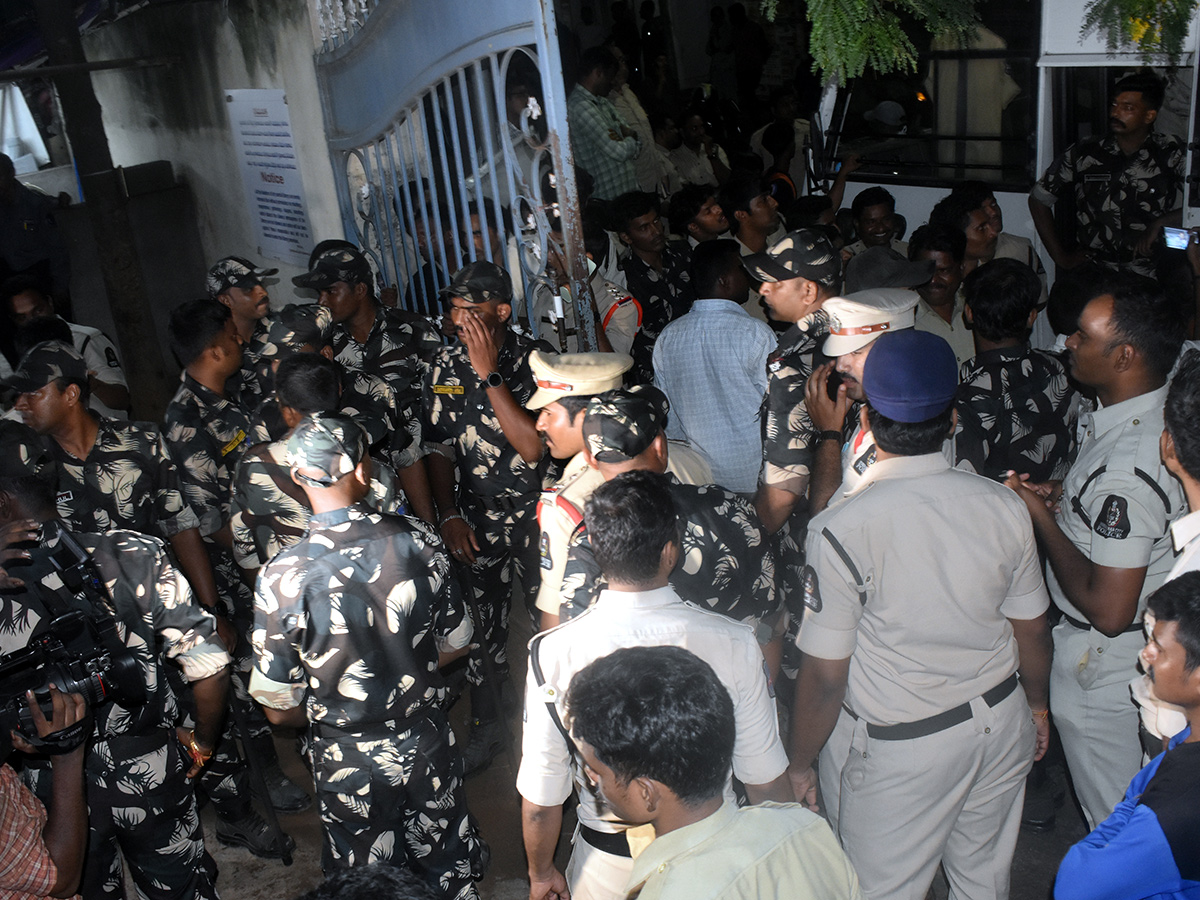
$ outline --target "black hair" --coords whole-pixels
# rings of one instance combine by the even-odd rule
[[[308,264],[308,269],[312,270],[318,257],[327,251],[335,249],[347,249],[357,251],[359,248],[351,242],[343,239],[327,239],[321,241],[315,245],[310,254]]]
[[[973,270],[962,282],[966,303],[971,307],[972,329],[988,340],[993,342],[1026,336],[1029,330],[1029,316],[1037,307],[1041,294],[1041,282],[1036,273],[1025,263],[1012,259],[1002,258],[993,260]]]
[[[587,49],[581,54],[578,69],[580,75],[586,77],[599,68],[606,74],[615,75],[620,67],[616,58],[607,47],[600,46]]]
[[[970,214],[980,208],[980,204],[976,203],[971,196],[952,192],[938,202],[931,211],[929,220],[930,224],[946,226],[953,229],[965,232],[970,223]]]
[[[699,185],[687,183],[683,185],[671,198],[669,207],[668,216],[672,226],[672,230],[681,235],[686,235],[688,227],[695,219],[707,200],[715,195],[715,189],[709,185]]]
[[[765,193],[760,176],[742,173],[731,178],[719,191],[718,201],[728,220],[731,233],[736,234],[740,226],[735,213],[740,211],[749,213],[752,200]]]
[[[1143,358],[1148,369],[1157,376],[1166,379],[1175,363],[1185,339],[1184,317],[1177,304],[1167,297],[1160,287],[1151,279],[1127,273],[1113,274],[1103,286],[1102,292],[1092,297],[1110,294],[1114,300],[1110,322],[1118,343],[1127,343],[1134,347]]]
[[[275,374],[275,388],[279,404],[293,409],[306,415],[321,412],[331,412],[339,409],[340,393],[340,374],[337,364],[317,353],[299,353],[282,360]]]
[[[214,299],[206,297],[185,302],[172,311],[169,322],[170,345],[180,365],[185,368],[193,362],[212,345],[232,315],[230,308]]]
[[[74,348],[74,339],[68,322],[55,315],[50,316],[40,316],[29,320],[17,330],[14,340],[14,345],[19,357],[23,357],[31,349],[38,344],[48,341],[56,341]]]
[[[5,314],[11,313],[8,305],[12,298],[22,293],[34,292],[50,300],[51,295],[44,281],[30,274],[24,273],[5,279],[0,286],[0,300],[4,305]]]
[[[949,226],[943,223],[932,223],[918,227],[913,233],[908,244],[908,257],[910,261],[916,261],[920,253],[948,253],[955,262],[961,263],[965,257],[966,245],[966,237],[963,229]]]
[[[1166,429],[1173,441],[1177,458],[1188,475],[1200,481],[1200,350],[1190,350],[1184,357],[1170,383],[1164,407],[1164,420]]]
[[[698,297],[717,297],[717,282],[731,271],[741,266],[741,256],[739,246],[735,240],[719,239],[700,243],[693,249],[690,267],[691,281]]]
[[[598,760],[611,769],[623,785],[641,776],[664,784],[683,804],[695,806],[720,795],[729,779],[736,735],[736,722],[732,699],[710,665],[690,651],[678,646],[645,646],[620,649],[589,664],[572,678],[566,699],[573,734],[592,748]]]
[[[876,445],[885,452],[902,456],[916,456],[940,451],[950,431],[954,408],[952,403],[942,413],[920,422],[912,423],[899,422],[888,417],[871,407],[868,398],[867,410],[868,420]]]
[[[789,144],[795,141],[794,125],[790,122],[775,120],[765,128],[761,140],[763,148],[774,157],[783,152]]]
[[[608,233],[601,222],[593,215],[585,215],[583,219],[583,235],[585,252],[591,255],[593,261],[598,267],[603,266],[607,259],[610,242]]]
[[[852,202],[851,207],[852,216],[856,220],[860,218],[868,207],[879,205],[887,205],[890,213],[895,213],[895,200],[892,194],[882,187],[875,186],[866,189],[857,195]]]
[[[1109,274],[1097,264],[1088,262],[1057,276],[1048,296],[1047,319],[1053,331],[1059,335],[1070,335],[1077,331],[1079,318],[1084,308],[1090,300],[1102,293],[1101,286]]]
[[[960,198],[964,204],[970,204],[969,210],[981,209],[988,199],[994,199],[995,195],[994,189],[984,181],[971,180],[958,183],[952,188],[950,195]]]
[[[54,470],[52,466],[39,473],[19,476],[0,476],[0,493],[8,495],[16,500],[24,513],[31,515],[40,520],[57,517],[56,484],[52,474]]]
[[[1156,111],[1160,109],[1165,97],[1165,87],[1162,79],[1149,72],[1139,72],[1127,76],[1119,80],[1114,87],[1112,95],[1114,99],[1120,94],[1126,92],[1136,92],[1140,93],[1147,108]]]
[[[1185,650],[1185,667],[1188,672],[1195,670],[1200,663],[1200,572],[1189,571],[1165,583],[1148,597],[1147,608],[1158,622],[1174,622],[1176,626],[1175,639]]]
[[[574,422],[579,413],[583,412],[586,408],[593,395],[576,395],[572,395],[559,397],[555,400],[567,413],[572,422]]]
[[[384,862],[377,862],[372,864],[336,871],[314,889],[296,898],[296,900],[436,900],[440,894],[408,868]]]
[[[639,191],[634,191],[620,195],[612,201],[612,220],[619,232],[627,232],[632,221],[653,212],[658,212],[660,206],[656,194]]]
[[[648,120],[651,127],[652,135],[656,134],[666,128],[667,120],[678,125],[678,121],[675,115],[662,109],[657,109],[648,112]]]
[[[634,586],[651,583],[658,574],[662,550],[666,543],[679,542],[679,531],[675,505],[664,476],[640,470],[623,473],[597,488],[585,505],[585,520],[595,559],[606,579]]]

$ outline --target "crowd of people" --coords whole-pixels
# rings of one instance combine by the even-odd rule
[[[5,845],[0,851],[0,888],[37,896],[121,897],[124,867],[146,898],[216,898],[217,878],[197,814],[198,794],[215,805],[218,841],[285,858],[294,845],[253,807],[295,812],[312,800],[280,770],[272,728],[301,733],[318,800],[326,875],[399,886],[379,863],[414,875],[413,895],[473,899],[490,855],[462,786],[504,750],[513,709],[523,704],[518,789],[532,900],[676,897],[924,898],[940,866],[955,898],[1006,898],[1029,772],[1057,734],[1091,835],[1066,856],[1055,888],[1059,898],[1194,896],[1200,889],[1192,722],[1200,709],[1200,432],[1200,358],[1187,348],[1200,280],[1200,238],[1174,259],[1161,247],[1161,228],[1179,224],[1183,167],[1176,145],[1152,131],[1161,88],[1141,74],[1115,85],[1111,135],[1073,147],[1038,181],[1029,203],[1058,272],[1052,291],[1031,242],[1007,233],[991,188],[959,183],[912,233],[887,189],[869,187],[842,211],[848,159],[829,198],[801,198],[787,179],[796,124],[783,95],[761,141],[773,163],[747,170],[710,139],[701,109],[657,121],[650,144],[612,104],[622,61],[605,47],[583,54],[568,108],[576,159],[595,185],[582,230],[601,281],[593,311],[601,349],[578,351],[532,337],[512,272],[487,260],[464,261],[439,290],[443,321],[385,304],[366,255],[347,241],[323,241],[294,285],[313,299],[272,306],[264,283],[278,272],[232,256],[209,268],[206,295],[172,312],[171,347],[184,371],[161,423],[135,422],[112,344],[57,317],[49,294],[29,279],[7,282],[1,300],[16,330],[11,410],[0,419],[0,652],[15,654],[75,627],[132,667],[106,703],[30,681],[26,717],[2,730],[0,784]],[[521,695],[506,653],[515,600],[535,631]],[[1041,211],[1070,193],[1080,218],[1076,248]],[[554,864],[566,803],[575,795],[578,825],[565,871]],[[458,747],[447,714],[462,695],[469,707],[468,739]]]

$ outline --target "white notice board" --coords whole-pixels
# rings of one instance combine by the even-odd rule
[[[283,90],[224,90],[235,148],[242,173],[246,202],[254,227],[259,256],[288,262],[305,269],[313,242],[308,222],[305,195],[298,164],[288,109]]]

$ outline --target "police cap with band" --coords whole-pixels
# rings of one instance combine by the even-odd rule
[[[742,262],[747,271],[758,281],[771,283],[799,278],[803,278],[831,289],[837,285],[842,271],[841,257],[826,234],[816,229],[801,229],[788,233],[764,252],[743,257]]]
[[[259,268],[245,258],[230,256],[217,261],[208,271],[206,278],[206,287],[210,297],[214,299],[232,287],[247,289],[262,284],[262,279],[278,274],[278,268]]]
[[[829,334],[822,347],[822,352],[829,357],[838,357],[865,347],[884,333],[914,327],[915,312],[919,297],[915,292],[905,289],[888,288],[863,291],[826,300],[822,307],[828,319]]]
[[[584,397],[601,394],[621,387],[624,373],[633,366],[632,358],[624,354],[609,352],[568,353],[556,354],[534,350],[530,353],[529,362],[537,389],[526,406],[529,410],[539,410],[560,399],[571,396]]]
[[[939,336],[915,330],[884,333],[875,342],[863,368],[862,387],[870,407],[890,419],[904,423],[917,423],[931,419],[946,411],[953,404],[958,384],[958,366],[953,352],[948,343]]]
[[[614,463],[628,461],[643,452],[665,428],[670,406],[666,396],[660,389],[649,385],[638,385],[626,390],[615,390],[591,399],[588,404],[583,424],[583,437],[588,450],[597,461]]]
[[[454,297],[460,298],[474,304],[480,304],[492,301],[507,303],[511,301],[513,294],[512,281],[508,273],[497,264],[483,260],[477,260],[468,264],[457,271],[453,276],[449,285],[439,291],[439,296],[444,300]]]
[[[316,413],[304,418],[293,431],[286,444],[286,460],[295,481],[313,487],[329,487],[356,469],[368,453],[367,437],[362,427],[350,416],[340,413]]]

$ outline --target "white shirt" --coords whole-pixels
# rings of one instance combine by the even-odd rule
[[[744,784],[767,784],[784,772],[788,761],[779,737],[774,701],[769,692],[764,659],[750,627],[682,601],[670,586],[644,592],[602,591],[594,604],[579,616],[534,638],[530,643],[530,662],[526,688],[526,717],[522,739],[522,756],[516,787],[523,798],[539,806],[553,807],[565,802],[575,784],[579,789],[578,821],[596,830],[613,833],[624,831],[627,826],[597,808],[596,797],[586,784],[546,706],[549,698],[565,721],[565,699],[572,676],[592,662],[624,647],[669,645],[687,648],[710,665],[733,699],[736,723],[733,772]],[[540,665],[545,687],[539,686],[534,667],[535,660]],[[733,800],[731,785],[726,784],[726,800]]]

